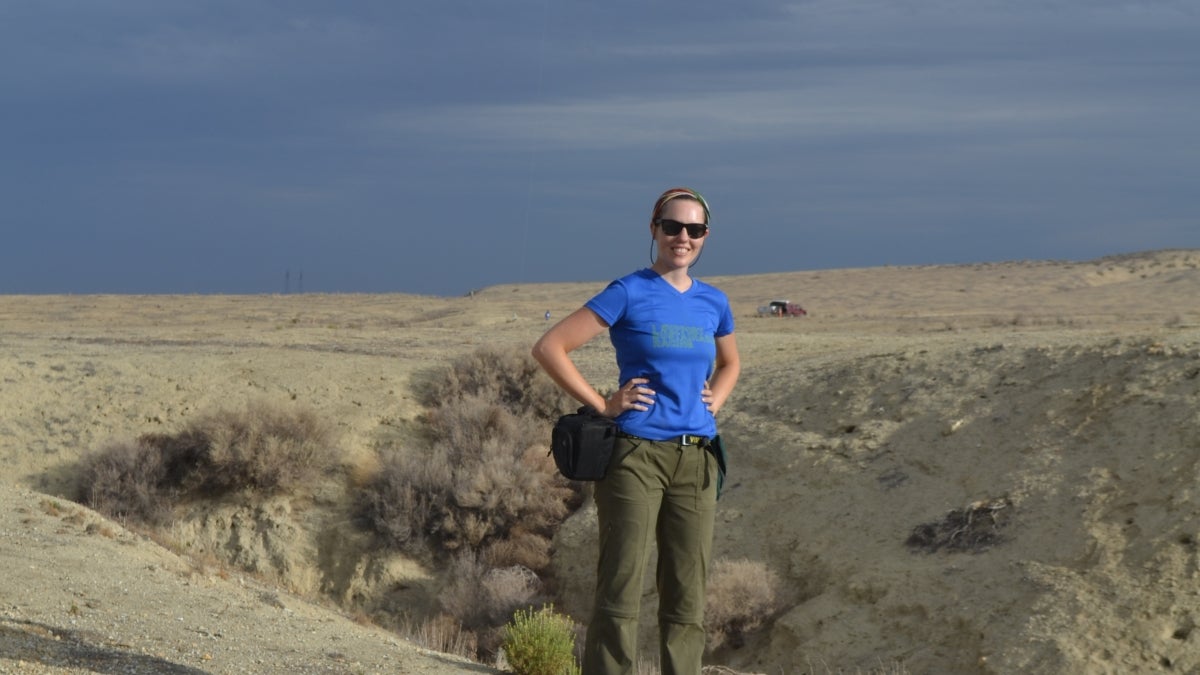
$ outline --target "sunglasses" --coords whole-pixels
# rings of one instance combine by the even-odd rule
[[[667,236],[677,236],[685,227],[689,237],[693,239],[699,239],[705,237],[708,231],[708,224],[700,223],[684,223],[670,219],[657,219],[655,222]]]

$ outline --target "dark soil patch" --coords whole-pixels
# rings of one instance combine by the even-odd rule
[[[940,520],[915,526],[905,544],[913,549],[929,553],[945,550],[953,552],[982,552],[1002,542],[1000,531],[1008,524],[1013,510],[1011,501],[1005,498],[978,501],[963,509],[951,511]]]

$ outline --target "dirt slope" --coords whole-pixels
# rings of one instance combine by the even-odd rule
[[[1164,251],[1080,263],[1042,262],[826,271],[709,279],[728,291],[734,305],[745,372],[720,424],[734,454],[730,487],[720,506],[716,555],[764,561],[787,581],[787,602],[771,628],[711,660],[747,672],[831,672],[896,666],[912,672],[999,673],[1200,672],[1199,507],[1196,487],[1200,474],[1200,252]],[[412,381],[451,358],[484,345],[529,345],[546,327],[545,310],[561,318],[604,283],[494,287],[467,299],[412,296],[0,296],[0,672],[492,672],[419,649],[391,633],[344,618],[381,605],[418,610],[435,599],[442,581],[436,564],[373,552],[349,523],[345,477],[264,503],[188,506],[161,537],[170,550],[66,501],[80,455],[110,440],[173,429],[197,412],[259,400],[301,403],[338,422],[346,474],[369,470],[376,449],[402,442],[423,410],[411,397]],[[594,512],[587,506],[566,523],[555,544],[562,608],[585,617],[594,549]],[[578,352],[583,371],[601,386],[615,378],[610,347],[602,339]],[[755,319],[756,305],[783,296],[810,310],[805,319]],[[647,589],[648,636],[654,595]]]

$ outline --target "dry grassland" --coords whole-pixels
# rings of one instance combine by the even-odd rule
[[[718,509],[717,557],[762,562],[785,586],[783,607],[761,629],[715,652],[710,660],[740,672],[782,673],[901,669],[916,673],[1198,672],[1200,662],[1200,251],[1159,251],[1079,263],[1053,262],[835,270],[708,279],[731,297],[745,370],[720,423],[733,453],[730,482]],[[385,295],[194,296],[0,296],[0,672],[424,673],[487,672],[491,669],[430,652],[354,617],[421,617],[451,581],[434,558],[380,550],[357,526],[351,505],[356,488],[379,469],[381,453],[413,447],[428,405],[415,392],[439,367],[480,347],[529,346],[547,327],[542,313],[565,316],[605,284],[499,285],[462,298]],[[84,454],[108,443],[177,430],[201,414],[264,402],[305,407],[333,425],[341,455],[338,468],[308,488],[247,503],[234,498],[178,504],[155,537],[69,502]],[[587,502],[557,531],[553,556],[557,607],[585,618],[594,556],[594,513]],[[583,369],[599,386],[614,384],[611,347],[599,339],[578,352]],[[757,305],[788,298],[811,312],[806,318],[756,318]],[[647,588],[645,615],[653,617],[654,594]]]

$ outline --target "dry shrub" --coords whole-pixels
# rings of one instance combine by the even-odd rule
[[[438,442],[454,447],[459,454],[477,453],[487,442],[494,442],[508,446],[507,454],[511,457],[520,453],[527,446],[548,441],[548,428],[543,423],[524,415],[496,401],[479,396],[469,396],[455,399],[428,411],[425,420],[432,435]]]
[[[492,568],[470,551],[454,557],[447,572],[448,583],[439,595],[439,603],[445,615],[451,617],[473,635],[477,651],[472,657],[478,659],[494,653],[499,649],[502,636],[501,628],[516,610],[545,601],[541,581],[533,571],[519,566],[504,568]]]
[[[530,569],[520,566],[513,566],[502,568],[491,568],[484,574],[481,585],[482,595],[489,610],[490,623],[503,623],[516,609],[534,604],[542,593],[542,583],[538,576]]]
[[[741,647],[747,634],[760,628],[781,609],[781,581],[778,575],[761,562],[739,559],[716,561],[709,576],[705,620],[709,650],[715,650],[724,646]]]
[[[273,493],[294,490],[335,466],[337,456],[331,427],[308,409],[255,403],[240,411],[222,411],[199,416],[175,434],[149,434],[133,442],[113,443],[85,456],[81,463],[76,490],[78,500],[110,516],[125,517],[156,524],[168,516],[170,504],[178,498],[216,495],[247,489]]]
[[[910,675],[906,667],[897,660],[886,664],[880,659],[878,668],[871,668],[865,671],[857,667],[854,672],[861,675]],[[812,657],[805,658],[807,668],[803,671],[812,675],[840,675],[849,671],[840,668],[834,669],[824,659],[818,658],[819,665],[814,663]],[[702,671],[702,675],[709,675],[707,667]]]
[[[979,500],[962,509],[952,510],[940,520],[915,526],[906,541],[908,547],[930,553],[941,551],[979,553],[1003,542],[1000,530],[1008,526],[1012,513],[1012,502],[1006,497]]]
[[[478,658],[499,649],[503,626],[516,610],[544,600],[546,590],[538,574],[549,568],[552,535],[571,510],[581,504],[579,490],[560,477],[548,452],[550,420],[569,407],[564,396],[523,349],[484,349],[455,361],[446,370],[427,372],[416,386],[418,397],[427,407],[421,435],[413,440],[424,447],[391,449],[382,453],[377,475],[363,483],[358,497],[359,516],[383,545],[421,554],[428,550],[449,561],[439,599],[442,613],[474,637]]]
[[[492,568],[471,551],[455,556],[448,571],[449,582],[439,596],[439,602],[445,613],[461,622],[467,628],[477,630],[493,628],[504,624],[516,609],[531,606],[541,599],[543,589],[540,579],[532,570],[519,566]]]
[[[83,459],[76,488],[75,500],[111,517],[150,523],[160,523],[166,520],[170,503],[170,491],[164,487],[165,474],[161,453],[155,448],[139,442],[114,442],[86,455]]]
[[[453,483],[454,477],[452,468],[445,457],[422,456],[416,453],[396,453],[383,458],[378,474],[365,484],[358,494],[358,509],[366,525],[386,548],[409,548],[423,543],[427,526],[434,521],[434,515],[444,508],[445,486]]]
[[[427,407],[435,408],[450,402],[471,398],[485,399],[543,420],[554,419],[563,411],[576,406],[546,374],[528,352],[526,346],[485,347],[454,360],[447,369],[426,373],[415,385],[419,402]]]
[[[199,416],[178,433],[146,435],[140,441],[161,450],[169,480],[188,493],[211,496],[246,489],[274,492],[288,491],[306,483],[335,466],[337,460],[332,427],[313,411],[305,408],[256,402],[240,410],[224,410]]]
[[[474,633],[463,628],[462,623],[447,614],[441,614],[423,622],[414,628],[409,627],[402,631],[415,643],[436,652],[455,655],[474,660],[478,650],[477,639]]]
[[[543,427],[528,417],[519,417],[498,405],[472,396],[429,412],[426,420],[438,439],[425,453],[402,453],[385,459],[378,477],[366,485],[360,497],[360,512],[368,525],[386,545],[401,547],[426,541],[445,551],[480,550],[518,534],[526,544],[531,533],[547,537],[566,516],[576,493],[556,474],[553,463],[546,455]]]
[[[518,528],[510,532],[507,538],[493,543],[483,551],[484,558],[490,566],[496,568],[509,567],[517,565],[534,570],[543,570],[549,567],[552,542],[547,536],[524,531]]]
[[[481,607],[480,586],[482,579],[488,568],[473,552],[466,552],[454,557],[450,562],[445,575],[448,582],[438,595],[438,601],[445,614],[454,618],[467,628],[474,628],[486,624],[487,609]]]

